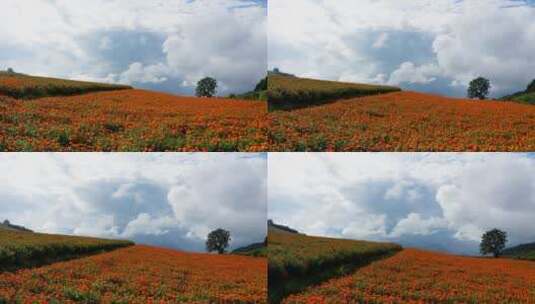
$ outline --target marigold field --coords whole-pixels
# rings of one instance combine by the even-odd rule
[[[301,234],[283,232],[270,228],[268,234],[268,253],[269,293],[270,303],[278,303],[287,295],[301,291],[309,286],[338,275],[347,273],[353,269],[389,255],[401,250],[400,246],[396,244],[338,239],[308,236]]]
[[[113,240],[84,237],[57,235],[26,232],[19,232],[0,229],[0,270],[4,268],[14,268],[38,265],[42,263],[69,258],[92,253],[112,250],[133,245],[133,242],[122,240]]]
[[[204,98],[182,97],[141,90],[121,90],[119,91],[92,93],[83,95],[66,97],[51,97],[32,100],[17,100],[4,96],[0,96],[0,151],[266,151],[267,137],[266,102],[233,100],[217,98],[208,99]]]
[[[198,254],[180,252],[166,249],[143,246],[134,246],[107,253],[30,270],[23,270],[13,273],[0,273],[0,303],[157,303],[265,303],[267,298],[267,259],[241,256]]]
[[[283,303],[420,303],[531,303],[535,303],[535,262],[503,259],[464,257],[413,249],[406,249],[390,258],[375,262],[358,270],[354,274],[328,281],[318,286],[313,287],[300,294],[289,296]]]
[[[535,151],[535,107],[511,102],[462,100],[412,92],[397,92],[387,94],[344,100],[324,105],[289,111],[276,111],[269,114],[269,126],[268,139],[270,151],[511,151]]]

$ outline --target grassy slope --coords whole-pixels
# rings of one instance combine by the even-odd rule
[[[263,242],[262,243],[258,243],[250,244],[250,245],[235,249],[232,253],[232,254],[248,256],[259,257],[267,257],[267,248]]]
[[[120,90],[125,89],[131,89],[132,87],[128,86],[79,81],[75,81],[62,79],[32,76],[21,74],[9,74],[5,72],[0,72],[0,95],[6,95],[14,98],[23,99],[29,99],[53,96],[67,96],[100,91]]]
[[[305,107],[313,105],[322,104],[331,101],[344,98],[357,97],[400,91],[400,89],[396,87],[349,83],[319,80],[293,77],[277,76],[269,76],[268,81],[268,92],[269,110],[285,110]]]
[[[506,257],[514,258],[519,259],[531,260],[535,261],[535,243],[531,243],[527,244],[522,244],[514,247],[508,248],[504,250],[503,255]]]
[[[301,234],[284,233],[274,229],[269,229],[268,242],[268,267],[270,291],[270,301],[274,303],[278,302],[286,295],[300,291],[310,285],[316,284],[331,277],[338,276],[349,272],[357,267],[362,266],[374,260],[382,258],[401,250],[401,246],[395,244],[337,239],[308,236]]]
[[[527,93],[517,96],[513,97],[511,100],[516,102],[528,104],[535,105],[535,92],[531,92],[533,93]]]
[[[9,230],[0,229],[0,269],[10,270],[20,268],[31,267],[52,262],[89,254],[96,253],[133,245],[131,241],[101,239],[85,237],[80,237],[24,232],[17,232]]]
[[[254,100],[267,101],[267,91],[251,91],[246,93],[234,95],[229,97],[230,98],[234,99],[247,100]]]

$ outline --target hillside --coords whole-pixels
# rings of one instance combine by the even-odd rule
[[[241,94],[231,94],[228,98],[247,100],[256,100],[267,101],[267,76],[266,76],[258,82],[253,91],[248,92]]]
[[[506,99],[506,100],[510,100],[516,102],[533,105],[535,105],[535,92],[531,92],[529,93],[525,93],[514,96],[511,98]]]
[[[450,98],[413,92],[397,92],[387,94],[350,99],[314,107],[289,111],[278,111],[269,113],[268,143],[271,151],[405,151],[464,151],[506,151],[510,152],[535,151],[535,107],[511,102],[491,101],[480,101]]]
[[[535,105],[535,80],[534,80],[527,86],[526,90],[515,93],[514,94],[502,97],[500,100],[517,102],[526,104]]]
[[[258,257],[267,257],[267,242],[258,242],[260,243],[255,243],[242,247],[236,249],[232,251],[232,255],[233,254]]]
[[[535,303],[535,262],[504,259],[480,258],[457,256],[440,253],[414,249],[406,249],[389,258],[374,262],[344,277],[336,278],[309,289],[299,294],[289,296],[283,303],[291,304],[306,303],[461,303],[481,303],[485,304],[504,303]]]
[[[60,263],[29,270],[23,270],[13,273],[0,273],[0,282],[10,282],[6,284],[0,283],[0,303],[127,303],[137,304],[156,303],[266,303],[267,293],[266,259],[232,255],[219,255],[188,253],[167,249],[144,246],[133,246],[106,253]]]
[[[33,231],[22,226],[11,224],[8,220],[4,220],[6,221],[0,223],[0,230],[8,230],[12,231],[29,232],[33,232]]]
[[[316,284],[329,278],[347,273],[355,268],[360,267],[374,260],[380,259],[399,251],[401,247],[395,244],[316,237],[293,233],[281,232],[271,227],[268,231],[268,264],[270,299],[271,303],[277,303],[286,295],[300,291],[308,286]]]
[[[266,103],[259,101],[247,101],[218,98],[206,98],[184,97],[142,90],[122,90],[118,91],[92,93],[77,96],[44,98],[27,101],[16,100],[0,95],[0,151],[91,151],[165,152],[217,151],[221,152],[236,151],[265,151],[267,138]]]
[[[530,243],[526,244],[523,244],[509,248],[505,249],[502,253],[504,257],[519,259],[531,260],[535,261],[535,243]]]
[[[271,74],[268,78],[268,103],[269,111],[280,110],[288,110],[307,107],[331,102],[340,99],[381,94],[392,92],[401,91],[396,87],[373,85],[319,80],[277,75]]]
[[[67,96],[102,91],[133,89],[129,86],[77,81],[53,78],[32,76],[23,74],[3,72],[0,72],[0,95],[4,95],[19,99],[31,99],[54,96]]]
[[[133,245],[133,242],[121,240],[113,240],[83,237],[35,233],[2,229],[0,229],[0,270],[11,270],[19,268],[25,268],[78,257],[83,255],[99,253]]]

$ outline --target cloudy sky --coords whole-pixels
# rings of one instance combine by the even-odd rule
[[[0,208],[0,220],[8,219],[13,223],[23,225],[38,232],[42,232],[116,238],[126,238],[141,243],[194,251],[203,251],[205,238],[208,232],[221,227],[231,232],[233,248],[264,240],[266,233],[266,154],[242,154],[238,153],[218,154],[201,153],[191,154],[103,154],[99,153],[79,154],[75,153],[59,154],[14,154],[2,153],[0,157]]]
[[[524,89],[535,76],[535,1],[529,0],[375,0],[269,0],[268,42],[268,66],[303,76],[323,79],[390,84],[406,89],[437,93],[453,96],[465,96],[468,81],[480,75],[490,78],[493,87],[491,96],[498,96]]]
[[[509,235],[509,245],[535,241],[535,170],[535,155],[507,153],[501,154],[481,153],[463,154],[373,153],[333,154],[317,153],[313,154],[275,153],[268,156],[268,217],[308,234],[356,239],[396,241],[406,246],[427,248],[465,254],[477,254],[482,233],[495,227],[505,230]]]
[[[193,94],[193,85],[203,76],[212,76],[219,80],[221,94],[251,90],[266,71],[266,35],[267,9],[265,0],[116,0],[3,0],[0,12],[0,69],[11,67],[20,72],[39,75],[76,79],[126,83],[139,87],[182,94]]]

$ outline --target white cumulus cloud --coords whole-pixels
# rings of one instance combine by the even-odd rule
[[[0,218],[22,225],[39,232],[56,233],[115,238],[127,238],[142,243],[191,250],[203,250],[205,237],[211,229],[224,228],[231,232],[234,247],[244,245],[263,240],[266,234],[266,161],[262,154],[249,155],[240,153],[206,154],[188,154],[184,153],[154,154],[119,153],[105,154],[98,153],[66,154],[43,153],[37,154],[5,154],[0,154],[0,180]]]

